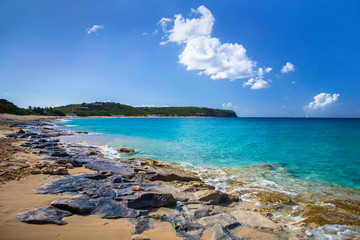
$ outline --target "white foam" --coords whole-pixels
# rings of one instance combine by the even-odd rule
[[[110,159],[121,158],[121,156],[115,149],[111,147],[111,144],[105,144],[107,145],[100,146],[100,150],[104,155],[105,157]]]
[[[307,236],[312,239],[321,240],[342,240],[354,238],[360,236],[359,227],[343,225],[324,225],[324,226],[312,229],[306,231]]]

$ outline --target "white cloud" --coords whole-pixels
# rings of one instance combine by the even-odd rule
[[[273,70],[272,69],[271,67],[267,67],[266,69],[265,67],[265,72],[268,73]]]
[[[294,81],[291,82],[292,84],[296,84],[296,82]]]
[[[100,25],[94,25],[90,28],[87,28],[87,34],[95,33],[99,30],[104,28],[104,26]]]
[[[340,95],[341,94],[332,94],[332,95],[328,93],[320,93],[314,97],[314,101],[309,103],[305,108],[313,110],[322,109],[335,103],[338,99]]]
[[[282,73],[286,73],[290,72],[295,71],[295,66],[290,62],[288,62],[282,67],[281,72]]]
[[[230,102],[226,102],[228,103],[223,103],[222,106],[223,109],[231,109],[232,107],[232,103]]]
[[[162,18],[159,23],[165,34],[164,40],[160,44],[164,45],[171,42],[185,46],[179,56],[179,62],[186,67],[187,70],[200,70],[199,74],[209,75],[211,79],[228,79],[233,80],[238,79],[255,77],[260,69],[258,71],[254,70],[257,62],[250,60],[246,54],[246,50],[241,44],[235,43],[221,43],[219,39],[211,36],[212,30],[215,20],[211,12],[205,6],[201,6],[195,10],[192,8],[192,13],[201,16],[192,18],[185,18],[180,14],[175,15],[174,19],[166,18]],[[263,80],[261,76],[261,85],[269,85],[267,81]],[[265,73],[271,72],[272,68],[266,68]],[[260,70],[264,73],[262,69]]]
[[[253,78],[250,78],[248,81],[244,82],[243,87],[250,86],[251,89],[256,90],[270,87],[269,81],[265,81],[263,78],[265,73],[264,72],[263,68],[259,68],[257,72],[257,76]],[[265,68],[265,72],[267,72],[272,71],[268,69],[270,68]]]

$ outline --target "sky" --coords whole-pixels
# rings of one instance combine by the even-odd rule
[[[109,101],[138,106],[199,106],[233,110],[241,117],[360,117],[360,1],[266,0],[191,1],[147,0],[51,0],[0,0],[0,98],[5,98],[21,107],[35,106],[50,107],[83,102]]]

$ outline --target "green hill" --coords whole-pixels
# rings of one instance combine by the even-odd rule
[[[28,109],[23,109],[4,99],[0,99],[0,113],[7,113],[21,115],[28,115],[32,114],[37,115],[66,116],[64,115],[85,116],[197,116],[220,117],[237,117],[235,111],[198,107],[134,107],[127,105],[111,102],[100,102],[90,103],[74,104],[52,108],[29,107]]]
[[[68,115],[87,116],[112,116],[116,115],[131,116],[150,116],[148,115],[157,116],[198,116],[221,117],[237,117],[235,112],[228,110],[224,110],[208,108],[192,107],[134,107],[117,103],[109,102],[94,102],[96,103],[91,103],[75,104],[64,106],[54,108],[54,110],[64,113]]]

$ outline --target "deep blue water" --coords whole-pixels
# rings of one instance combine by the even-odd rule
[[[294,177],[322,182],[334,183],[345,186],[360,189],[360,119],[299,119],[277,118],[94,118],[90,119],[70,119],[65,124],[78,126],[68,126],[74,130],[83,130],[95,133],[101,133],[108,137],[115,144],[136,149],[138,157],[150,157],[162,160],[225,167],[233,167],[241,165],[255,165],[267,163],[277,164],[287,169]]]

